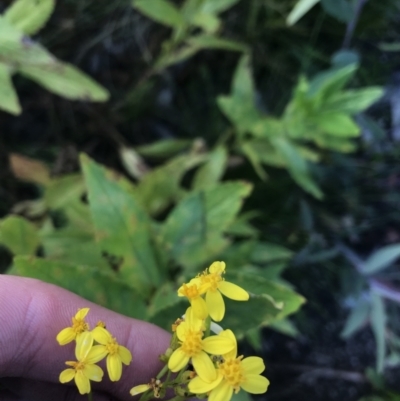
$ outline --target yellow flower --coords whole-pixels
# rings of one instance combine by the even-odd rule
[[[176,334],[179,340],[180,346],[171,355],[168,362],[169,369],[173,372],[179,371],[186,366],[190,359],[197,374],[206,381],[212,381],[216,379],[217,375],[213,363],[207,353],[215,355],[225,354],[235,348],[236,344],[234,340],[225,336],[211,336],[203,339],[204,322],[196,317],[192,307],[189,307],[186,312],[185,319],[176,329]]]
[[[238,301],[247,301],[249,298],[249,294],[242,288],[232,283],[225,281],[222,276],[225,272],[225,262],[214,262],[208,269],[195,280],[200,280],[199,289],[200,294],[206,294],[205,300],[208,312],[213,320],[218,322],[223,319],[225,312],[225,304],[223,299],[221,293],[231,299]]]
[[[72,367],[61,372],[59,379],[61,383],[65,383],[75,379],[75,383],[79,390],[80,394],[85,394],[90,393],[91,389],[90,380],[98,382],[102,381],[103,373],[101,368],[93,363],[98,361],[97,355],[93,353],[93,335],[89,332],[84,332],[79,337],[76,343],[75,354],[77,361],[69,361],[65,364]]]
[[[193,279],[187,284],[183,284],[178,290],[178,296],[183,297],[187,297],[191,305],[196,316],[200,319],[204,319],[208,316],[208,312],[206,303],[202,296],[199,290],[199,279]]]
[[[224,355],[222,362],[218,363],[217,370],[217,376],[215,380],[211,381],[205,381],[202,377],[198,376],[191,380],[188,385],[189,391],[195,394],[202,394],[209,393],[208,401],[229,401],[234,393],[238,393],[242,389],[253,394],[261,394],[266,392],[269,385],[268,379],[260,375],[264,370],[265,366],[262,359],[258,357],[248,357],[243,359],[243,356],[236,357],[236,344],[235,351]],[[233,333],[229,330],[225,330],[224,336],[234,338]]]
[[[91,331],[93,337],[100,345],[95,345],[93,348],[93,353],[97,355],[98,360],[102,359],[107,356],[106,363],[110,381],[116,381],[120,380],[122,373],[122,364],[129,365],[132,359],[132,354],[126,347],[119,345],[115,338],[103,327],[98,326]]]
[[[89,308],[83,308],[78,311],[72,319],[72,326],[66,328],[59,332],[56,338],[60,345],[65,345],[79,338],[82,333],[89,330],[89,325],[85,322],[85,318],[88,312],[89,312]]]

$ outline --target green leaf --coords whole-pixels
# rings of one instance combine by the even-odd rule
[[[171,304],[164,308],[160,310],[152,316],[150,318],[150,322],[170,332],[171,332],[171,326],[178,318],[182,318],[190,304],[184,299],[176,297],[178,300],[175,304]]]
[[[286,21],[287,25],[291,26],[298,22],[304,15],[308,13],[310,9],[314,7],[320,0],[298,0],[295,6],[288,16]]]
[[[204,155],[185,154],[168,161],[166,164],[156,168],[145,175],[139,184],[137,190],[137,195],[143,208],[151,215],[157,215],[166,209],[174,201],[178,200],[182,194],[182,190],[180,187],[180,183],[184,175],[187,171],[201,163],[205,160],[206,156]]]
[[[255,92],[253,79],[251,71],[251,61],[249,55],[244,55],[240,60],[234,75],[230,96],[219,96],[217,100],[219,106],[227,117],[229,118],[236,127],[240,134],[244,134],[246,131],[250,131],[252,127],[260,118],[260,114],[255,105]]]
[[[204,189],[215,186],[217,185],[225,172],[227,164],[228,158],[228,153],[225,147],[219,146],[209,153],[206,163],[198,169],[194,177],[193,182],[193,189]]]
[[[202,6],[202,11],[204,12],[216,14],[220,13],[227,10],[232,7],[237,3],[240,1],[238,0],[204,0]]]
[[[347,91],[346,92],[338,93],[330,97],[324,104],[324,111],[340,112],[342,113],[355,114],[361,112],[369,107],[379,99],[383,96],[384,92],[382,88],[378,87],[369,87],[363,89]]]
[[[286,161],[289,171],[292,177],[303,189],[311,194],[318,199],[322,199],[323,194],[317,185],[315,184],[310,175],[306,161],[288,139],[284,138],[271,138],[271,144],[279,151]]]
[[[376,367],[379,374],[383,372],[385,356],[386,352],[386,326],[387,316],[385,311],[385,307],[383,299],[376,293],[372,292],[371,295],[371,303],[372,307],[371,312],[371,322],[372,330],[374,334],[376,342]]]
[[[392,244],[394,245],[389,245],[382,248],[375,252],[365,261],[364,266],[363,273],[368,274],[373,274],[383,270],[393,264],[400,256],[400,244]]]
[[[172,283],[167,282],[161,286],[156,292],[150,302],[148,310],[149,316],[151,317],[155,316],[160,313],[169,308],[174,306],[182,301],[182,298],[178,297],[177,292]]]
[[[238,272],[226,273],[226,280],[234,283],[245,289],[247,291],[252,294],[259,295],[265,295],[271,298],[275,303],[275,304],[280,306],[280,311],[276,315],[273,320],[281,319],[297,311],[305,301],[303,297],[285,286],[278,284],[275,282],[250,274],[246,274]],[[251,308],[247,310],[252,310]]]
[[[299,337],[300,333],[295,325],[288,319],[283,319],[272,322],[268,327],[278,332],[291,337],[294,338]]]
[[[14,268],[16,273],[22,276],[34,278],[60,286],[81,296],[88,300],[125,315],[139,319],[146,319],[146,311],[144,303],[139,295],[132,286],[121,280],[115,274],[109,273],[101,272],[94,268],[86,266],[79,266],[72,264],[29,257],[16,257],[14,260]]]
[[[141,155],[145,157],[152,158],[158,158],[162,159],[165,158],[169,158],[176,155],[176,154],[188,149],[194,141],[189,140],[173,139],[165,139],[146,145],[135,148],[137,152]]]
[[[360,299],[353,308],[347,319],[343,329],[340,335],[343,338],[348,338],[356,332],[363,327],[364,324],[368,321],[371,308],[369,302],[365,301],[367,300]]]
[[[248,47],[242,43],[206,34],[199,35],[193,36],[187,39],[187,43],[194,47],[196,47],[200,50],[201,49],[218,49],[232,51],[244,52],[248,50]]]
[[[12,114],[17,115],[21,113],[21,107],[19,102],[18,97],[14,89],[11,78],[11,68],[4,64],[0,63],[0,108]]]
[[[349,153],[354,151],[357,149],[357,145],[353,142],[349,140],[337,137],[329,137],[327,136],[323,137],[322,136],[314,138],[315,143],[320,147],[326,149],[330,149],[344,153]]]
[[[261,156],[259,153],[259,149],[255,146],[253,141],[243,141],[240,145],[240,149],[250,162],[254,170],[261,180],[265,181],[268,176],[263,167],[261,163]]]
[[[200,28],[204,31],[209,34],[213,34],[217,32],[220,27],[221,22],[218,17],[214,16],[216,15],[209,13],[199,12],[195,14],[191,20],[191,23],[196,26]]]
[[[352,20],[355,16],[354,9],[350,2],[346,0],[321,0],[321,4],[326,13],[327,13],[342,22],[348,22]]]
[[[85,186],[83,178],[81,174],[72,174],[52,179],[45,189],[44,197],[47,205],[52,209],[59,209],[64,208],[70,204],[70,203],[80,199],[85,192]]]
[[[263,264],[273,262],[280,260],[288,260],[293,256],[293,252],[279,245],[274,244],[270,243],[261,242],[257,242],[255,246],[251,255],[251,262]]]
[[[328,113],[322,113],[315,117],[314,116],[314,121],[319,129],[325,133],[330,135],[347,138],[348,137],[356,137],[360,135],[360,130],[359,126],[355,123],[351,117],[344,113],[334,112]]]
[[[40,243],[40,241],[35,226],[24,218],[17,216],[10,215],[0,221],[0,243],[6,247],[15,255],[34,255]]]
[[[179,28],[184,26],[185,22],[182,15],[179,10],[175,5],[168,1],[164,0],[133,0],[132,3],[133,7],[151,19],[162,24],[175,28]]]
[[[33,35],[45,25],[53,12],[55,7],[55,0],[17,0],[7,9],[3,15],[6,20],[23,32],[28,35]]]
[[[137,201],[128,182],[98,165],[86,156],[82,154],[81,162],[88,192],[89,206],[94,224],[98,243],[101,249],[112,257],[121,258],[122,260],[118,271],[121,278],[128,281],[140,292],[144,294],[160,284],[162,279],[156,262],[151,235],[150,220]]]
[[[191,46],[187,45],[189,46],[184,46],[175,51],[171,52],[167,52],[161,55],[156,61],[154,65],[154,71],[161,71],[166,68],[172,65],[183,61],[191,57],[202,49],[196,46]]]
[[[31,79],[52,92],[68,99],[75,100],[79,100],[97,102],[102,102],[108,100],[109,96],[109,92],[98,84],[88,76],[73,66],[66,63],[61,63],[55,60],[52,64],[34,65],[24,64],[20,66],[19,71],[21,74]]]

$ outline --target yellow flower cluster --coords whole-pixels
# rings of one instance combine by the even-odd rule
[[[260,357],[249,357],[237,356],[237,341],[233,332],[229,329],[225,330],[221,329],[217,335],[209,335],[211,328],[216,325],[211,319],[218,322],[223,319],[225,312],[225,305],[221,294],[238,301],[245,301],[249,299],[249,294],[240,287],[223,279],[226,267],[224,262],[214,262],[208,269],[179,288],[178,295],[187,297],[191,305],[187,310],[183,320],[179,319],[172,325],[174,334],[171,343],[170,351],[166,355],[168,369],[172,372],[179,372],[177,381],[179,386],[174,386],[176,394],[191,398],[195,395],[201,398],[208,396],[209,401],[229,401],[233,395],[242,389],[250,393],[259,394],[266,392],[269,385],[268,379],[261,375],[265,368],[263,361]],[[154,383],[154,379],[152,383],[139,385],[131,389],[131,396],[151,390],[156,398],[163,384],[159,380]],[[193,365],[194,372],[186,370],[189,362]],[[146,396],[140,399],[149,400]],[[182,390],[182,386],[188,390]]]
[[[106,328],[104,322],[99,322],[95,328],[91,331],[89,325],[85,320],[86,316],[89,312],[89,308],[83,308],[78,311],[72,319],[72,325],[64,329],[57,335],[56,339],[61,346],[76,341],[75,352],[76,361],[69,361],[65,364],[71,367],[61,372],[59,379],[62,384],[74,380],[80,394],[87,394],[91,392],[91,388],[90,381],[100,382],[103,377],[103,370],[95,364],[106,357],[106,364],[109,377],[111,381],[116,381],[120,380],[122,373],[122,364],[129,365],[132,359],[131,352],[125,347],[119,344],[116,340]]]

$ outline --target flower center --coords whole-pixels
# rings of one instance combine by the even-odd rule
[[[74,316],[72,319],[72,329],[78,334],[89,330],[89,326],[84,320],[76,319]]]
[[[219,370],[223,375],[225,379],[234,389],[236,394],[240,389],[240,385],[244,380],[243,370],[241,365],[241,361],[244,356],[240,356],[235,359],[230,359],[225,361],[219,365]]]
[[[188,355],[190,357],[196,355],[202,351],[202,339],[203,333],[200,331],[195,331],[189,330],[186,334],[185,339],[182,344],[181,347],[182,351]]]
[[[219,284],[223,279],[219,273],[210,273],[206,270],[201,277],[202,283],[204,285],[210,290],[212,291],[216,291],[218,287]]]
[[[84,362],[76,361],[66,362],[66,365],[73,367],[75,370],[76,371],[83,370],[85,365]]]
[[[185,296],[189,299],[193,299],[199,297],[200,295],[199,291],[196,285],[191,285],[183,284],[182,293]]]
[[[112,355],[118,353],[119,345],[115,339],[116,338],[112,338],[112,339],[106,346],[107,351]]]

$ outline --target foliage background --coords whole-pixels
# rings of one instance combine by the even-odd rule
[[[246,332],[247,347],[253,346],[265,355],[273,385],[266,398],[289,399],[357,399],[372,392],[380,399],[396,399],[394,378],[399,361],[397,267],[399,234],[398,121],[398,96],[399,6],[397,1],[320,1],[291,26],[286,20],[298,2],[261,0],[229,1],[212,17],[193,20],[183,35],[180,26],[150,14],[143,2],[67,0],[57,3],[48,23],[31,38],[60,60],[80,68],[110,92],[107,103],[73,102],[53,94],[21,74],[12,76],[23,113],[17,117],[0,111],[0,214],[4,217],[0,225],[2,269],[55,282],[130,315],[133,310],[120,310],[135,295],[137,317],[155,317],[159,300],[164,301],[186,274],[222,256],[239,278],[257,281],[263,319],[248,326],[272,325],[281,335],[268,328]],[[110,226],[99,218],[111,204],[129,205],[123,219],[133,215],[132,198],[146,209],[146,226],[156,253],[157,265],[165,267],[170,284],[158,293],[139,295],[134,284],[122,291],[117,276],[115,286],[121,297],[110,296],[109,278],[131,255],[130,244],[116,250],[121,239],[117,226],[104,244],[101,230]],[[325,96],[320,110],[309,93],[305,103],[295,90],[301,75],[313,83],[320,73],[340,67],[351,69],[345,89],[335,84],[332,94],[381,87],[385,94],[379,99],[378,92],[360,92],[358,107],[346,113],[361,129],[334,130],[342,142],[339,149],[313,140],[332,133],[332,124],[326,129],[327,117],[315,122],[330,100]],[[194,227],[183,227],[189,216],[207,217],[203,197],[219,188],[227,188],[213,204],[235,199],[214,212],[215,218],[228,211],[224,225],[213,225],[221,241],[229,241],[228,248],[210,249],[206,240],[188,257],[180,240]],[[291,320],[281,320],[276,304],[284,301],[286,313],[295,312],[302,302],[296,291],[309,301]],[[158,241],[160,231],[172,236],[179,246],[167,251]],[[89,288],[78,289],[76,280],[84,274],[96,277]],[[113,201],[103,201],[104,185],[111,191]],[[0,63],[9,57],[0,45]],[[0,0],[0,13],[12,3]],[[296,305],[290,308],[285,290]],[[207,38],[200,47],[197,34]],[[78,84],[74,96],[82,98]],[[382,372],[392,392],[382,382]],[[173,2],[179,10],[185,2]],[[96,163],[79,154],[88,154]],[[82,164],[85,182],[79,173]],[[342,152],[350,144],[352,152]],[[36,254],[36,261],[25,255]]]

